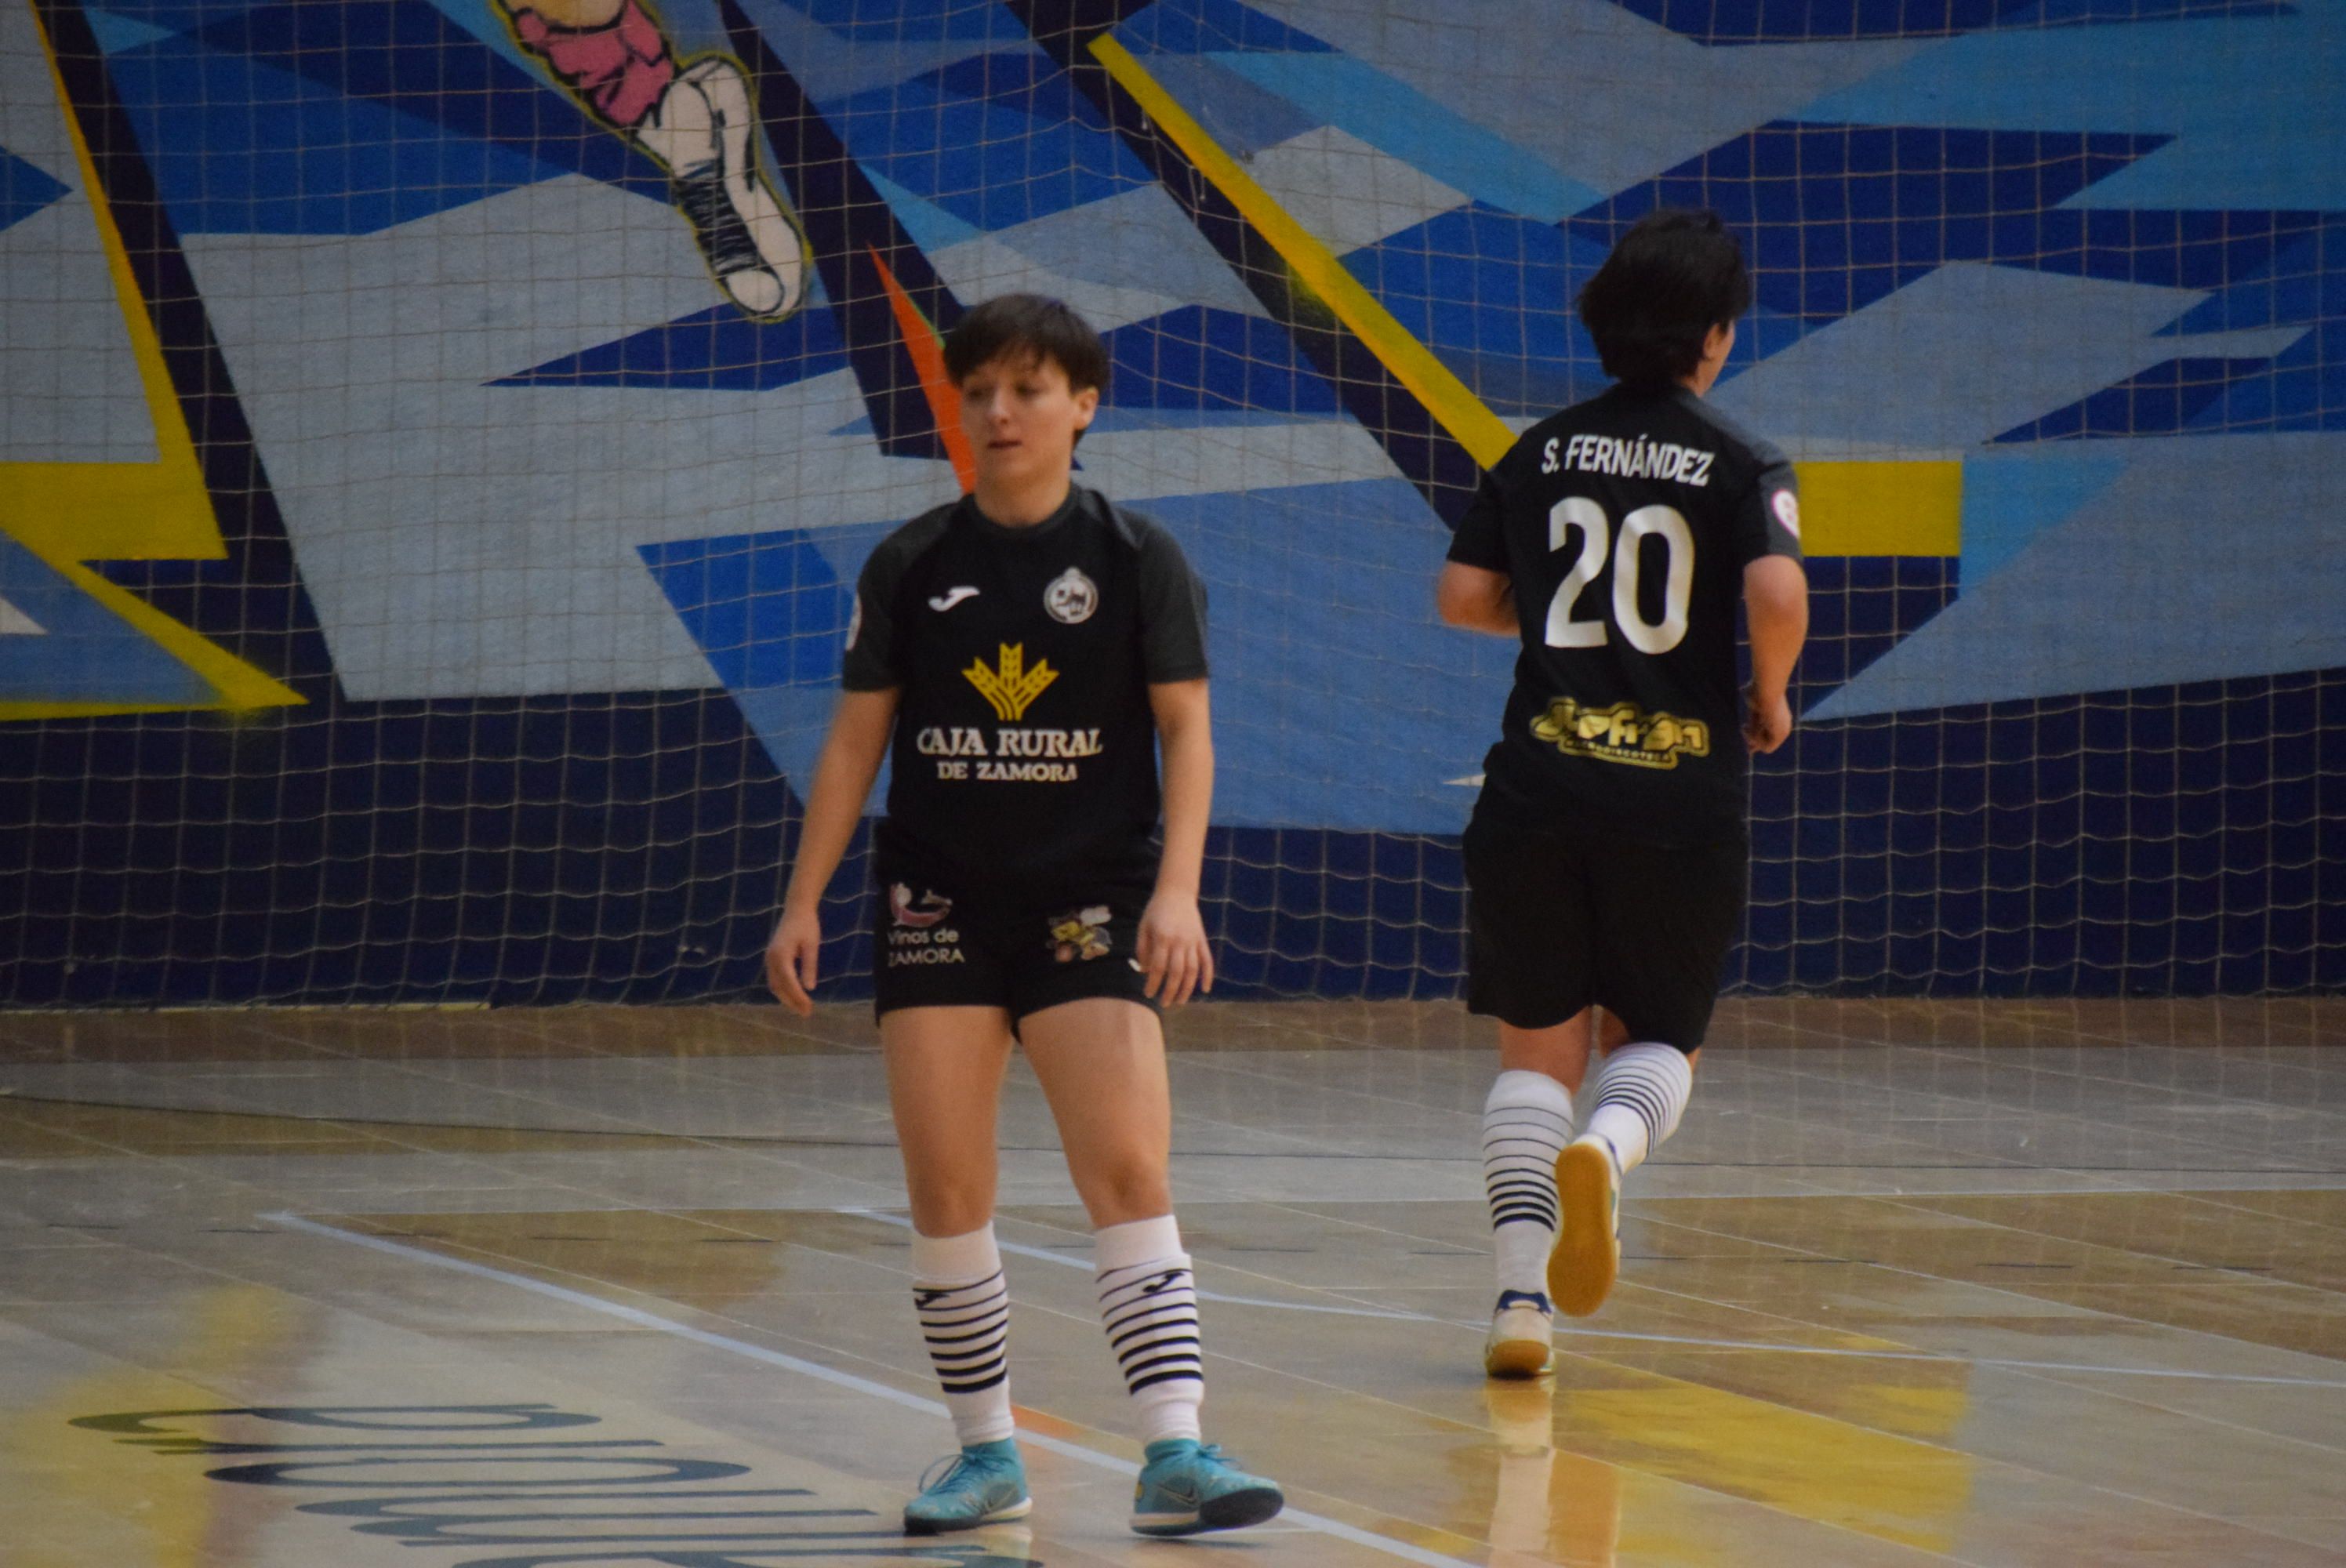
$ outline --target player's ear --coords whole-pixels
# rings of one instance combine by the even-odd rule
[[[1731,351],[1737,337],[1737,327],[1733,320],[1713,325],[1708,331],[1704,346],[1705,359],[1723,361]]]
[[[1100,398],[1100,389],[1088,386],[1075,393],[1073,399],[1075,412],[1074,429],[1079,433],[1087,429],[1094,420]]]

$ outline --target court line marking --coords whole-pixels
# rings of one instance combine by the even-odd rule
[[[2346,1389],[2346,1380],[2285,1375],[2240,1374],[2171,1369],[2145,1368],[2004,1358],[1988,1358],[1916,1350],[1878,1350],[1844,1347],[1821,1347],[1560,1327],[1554,1331],[1560,1337],[1611,1339],[1710,1349],[1748,1349],[1789,1354],[1868,1359],[1950,1363],[2019,1370],[2061,1371],[2116,1376],[2316,1388]],[[1460,1327],[1480,1329],[1484,1326],[1443,1319]]]
[[[1818,1187],[1788,1193],[1651,1194],[1640,1201],[1742,1198],[2029,1196],[2338,1190],[2346,1178],[2346,1167],[2135,1166],[2070,1164],[2039,1167],[2016,1164],[1685,1160],[1656,1157],[1652,1167],[1690,1171],[1974,1171],[2008,1175],[2046,1171],[2139,1177],[2176,1176],[2184,1186],[2074,1187],[1990,1186],[1957,1189]],[[288,1121],[334,1126],[442,1132],[491,1131],[551,1137],[625,1136],[754,1153],[775,1148],[893,1149],[896,1141],[678,1131],[628,1121],[604,1127],[514,1125],[484,1121],[391,1119],[376,1115],[166,1103],[26,1090],[19,1085],[0,1082],[0,1098],[21,1104],[138,1111],[164,1115]],[[1321,1148],[1289,1150],[1179,1150],[1173,1157],[1185,1161],[1280,1159],[1477,1166],[1479,1156],[1425,1154],[1393,1155]],[[2229,1176],[2323,1179],[2311,1185],[2207,1187],[2206,1178]],[[1394,1204],[1480,1200],[1478,1192],[1459,1195],[1386,1196],[1374,1201]],[[401,1068],[400,1074],[466,1090],[480,1087],[473,1081]],[[1055,1155],[1063,1152],[1058,1145],[1003,1145],[1001,1153]],[[514,1097],[573,1111],[578,1108],[509,1089]],[[779,1212],[806,1212],[826,1206],[780,1206]],[[1981,1116],[1949,1119],[1985,1120],[1994,1108],[1984,1106]],[[1413,1102],[1371,1095],[1396,1105]],[[464,1005],[447,1004],[447,1011],[468,1011]],[[366,1059],[336,1056],[342,1063]]]
[[[2261,1375],[1967,1356],[1948,1352],[1791,1345],[1768,1342],[1580,1328],[1559,1324],[1553,1330],[1558,1338],[1623,1340],[1693,1348],[1762,1351],[1799,1355],[1979,1366],[2013,1369],[2054,1371],[2281,1386],[2346,1389],[2346,1380],[2277,1374]],[[1484,1332],[1488,1325],[1402,1310],[1341,1307],[1315,1303],[1283,1302],[1210,1292],[1201,1288],[1196,1291],[1200,1299],[1278,1309],[1425,1322]],[[997,1240],[999,1250],[1092,1273],[1090,1265],[1076,1257],[1019,1243]],[[912,1230],[910,1218],[860,1207],[837,1207],[831,1211]]]
[[[670,1335],[711,1349],[739,1355],[929,1415],[945,1417],[950,1413],[941,1402],[771,1349],[672,1319],[570,1288],[382,1237],[345,1230],[280,1210],[257,1217],[282,1227],[513,1287]],[[1477,1568],[1471,1563],[1290,1506],[1279,1517],[1306,1529],[1429,1568]],[[1137,1476],[1140,1466],[1077,1443],[1031,1431],[1020,1431],[1020,1441],[1125,1476]]]
[[[1409,1321],[1445,1322],[1449,1320],[1404,1310],[1333,1306],[1325,1304],[1290,1302],[1229,1295],[1193,1287],[1198,1299],[1269,1308]],[[1066,1254],[996,1238],[999,1251],[1030,1257],[1094,1274],[1092,1264]],[[864,1218],[912,1231],[911,1218],[862,1207],[835,1207],[832,1213]]]

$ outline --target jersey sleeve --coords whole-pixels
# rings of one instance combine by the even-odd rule
[[[1144,670],[1148,683],[1160,684],[1206,678],[1209,671],[1206,647],[1206,592],[1172,535],[1151,522],[1139,529],[1138,575],[1141,601],[1141,631]]]
[[[895,633],[896,602],[905,569],[905,557],[891,539],[882,541],[867,560],[860,575],[849,619],[842,661],[842,685],[847,691],[882,691],[903,685],[903,677],[896,661]]]
[[[1793,466],[1780,450],[1762,443],[1753,452],[1757,473],[1749,494],[1737,504],[1736,535],[1739,564],[1746,565],[1764,555],[1783,555],[1798,561],[1802,558],[1798,484]]]
[[[1484,473],[1474,499],[1455,531],[1445,557],[1449,561],[1495,572],[1510,571],[1504,532],[1505,495],[1496,469]]]

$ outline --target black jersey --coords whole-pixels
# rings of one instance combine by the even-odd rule
[[[1205,594],[1169,533],[1079,485],[1053,516],[1031,527],[1006,528],[986,519],[969,497],[923,514],[882,539],[861,573],[842,679],[848,690],[900,689],[882,855],[913,857],[972,878],[1035,886],[1072,876],[1145,876],[1153,871],[1160,802],[1150,685],[1205,677]]]
[[[1800,556],[1797,491],[1792,468],[1779,450],[1740,430],[1686,389],[1640,390],[1619,386],[1533,426],[1489,473],[1450,546],[1449,559],[1510,575],[1524,643],[1499,740],[1485,757],[1485,804],[1507,820],[1685,845],[1743,831],[1746,762],[1736,669],[1737,615],[1745,565],[1765,554]]]

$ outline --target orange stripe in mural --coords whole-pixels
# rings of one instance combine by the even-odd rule
[[[889,294],[904,341],[921,379],[922,387],[964,492],[973,490],[975,475],[974,452],[961,424],[959,392],[946,372],[941,341],[932,325],[899,283],[875,248],[866,247]]]

